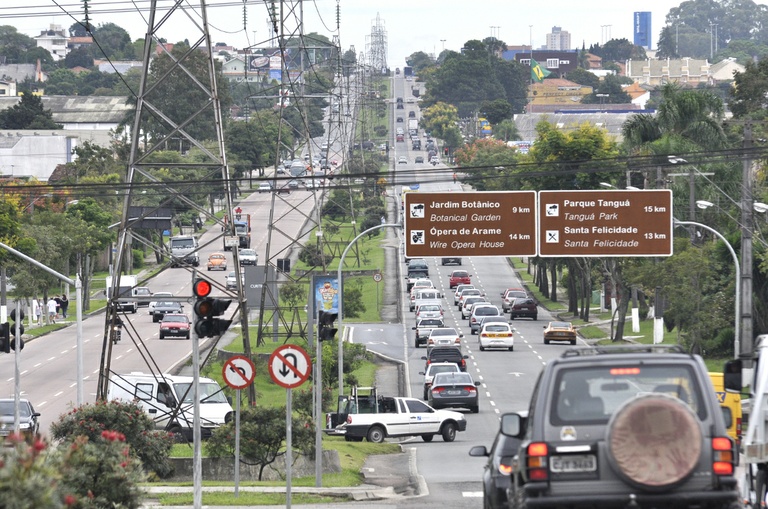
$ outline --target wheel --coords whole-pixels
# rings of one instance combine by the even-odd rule
[[[414,348],[418,349],[419,347],[419,342],[417,338],[414,342]]]
[[[132,314],[135,314],[137,311],[137,307],[134,307],[132,311]]]
[[[535,315],[531,318],[535,321],[537,320],[537,315]]]
[[[423,400],[426,401],[428,400],[428,392],[426,388],[425,388],[423,392]]]
[[[508,348],[509,351],[513,351],[514,349],[514,347],[512,346]]]
[[[165,338],[165,337],[162,333],[159,335],[159,339],[161,339],[161,340]]]
[[[479,348],[480,351],[485,351],[485,347],[481,344],[483,343],[480,343]]]
[[[374,443],[380,443],[384,442],[385,436],[384,430],[379,426],[372,426],[369,430],[367,434],[367,441]]]
[[[212,270],[211,267],[207,267],[207,271],[211,271]]]
[[[158,322],[159,320],[157,316],[153,314],[153,317],[152,318],[154,323]]]
[[[470,406],[471,413],[479,413],[479,406],[472,406],[471,408]]]
[[[515,316],[511,315],[510,316],[510,320],[514,320],[515,318]]]
[[[576,340],[574,339],[575,340],[571,340],[570,343],[572,345],[576,345]]]
[[[185,339],[190,339],[190,333],[188,332],[185,337]]]
[[[432,441],[434,437],[434,435],[430,434],[428,435],[422,435],[421,437],[424,442],[428,442],[427,443]]]
[[[548,345],[549,343],[550,345],[550,340],[546,338],[544,338],[544,344]]]
[[[457,429],[455,424],[451,422],[448,422],[442,425],[441,434],[444,442],[452,442],[455,440],[456,434]]]

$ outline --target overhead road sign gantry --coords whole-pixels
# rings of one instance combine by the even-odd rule
[[[673,225],[672,190],[539,191],[538,222],[539,226],[538,249],[539,255],[552,257],[668,256],[673,255]]]
[[[536,191],[496,191],[490,192],[404,193],[405,253],[406,257],[532,256],[536,255]]]

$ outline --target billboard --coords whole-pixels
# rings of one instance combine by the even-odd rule
[[[328,312],[338,312],[339,306],[339,282],[337,276],[321,275],[315,275],[313,278],[313,301],[315,314],[320,310]]]

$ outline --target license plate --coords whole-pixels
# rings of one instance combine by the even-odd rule
[[[446,393],[448,395],[459,395],[463,392],[460,390],[447,390]]]
[[[552,472],[563,473],[593,472],[597,470],[596,459],[595,455],[570,455],[566,456],[554,456],[550,457],[550,468]]]

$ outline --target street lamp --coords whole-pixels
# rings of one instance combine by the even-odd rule
[[[724,236],[712,228],[704,224],[692,221],[681,221],[673,219],[675,227],[688,225],[704,229],[711,232],[724,242],[732,256],[735,267],[735,310],[734,331],[735,335],[734,344],[734,358],[739,358],[740,352],[740,314],[741,304],[740,300],[741,288],[741,270],[739,260],[732,246]]]

